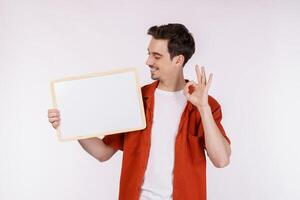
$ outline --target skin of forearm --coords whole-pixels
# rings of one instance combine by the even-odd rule
[[[94,137],[92,138],[82,139],[78,140],[79,143],[85,151],[98,160],[101,161],[101,162],[106,160],[104,152],[108,151],[107,150],[107,147],[103,141],[99,138]]]
[[[219,167],[224,167],[228,165],[230,161],[231,149],[229,144],[222,134],[221,133],[214,120],[210,106],[201,106],[203,107],[198,107],[203,125],[205,141],[205,145],[206,147],[207,153],[214,166]]]

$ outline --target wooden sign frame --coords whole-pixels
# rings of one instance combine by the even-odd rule
[[[134,68],[127,68],[123,69],[117,69],[109,71],[97,73],[93,73],[59,79],[51,81],[51,91],[53,106],[53,108],[60,110],[60,116],[61,120],[60,125],[57,129],[57,136],[60,141],[66,141],[82,139],[94,137],[102,137],[106,135],[144,129],[146,127],[146,123],[142,95],[137,70]],[[89,119],[84,113],[92,115]],[[86,130],[86,132],[75,132],[78,130]],[[99,125],[99,131],[95,131],[97,128],[97,122]],[[97,109],[102,106],[103,112]],[[95,119],[95,116],[99,117],[99,122]],[[116,129],[112,128],[116,125]],[[80,123],[83,123],[81,128]],[[83,101],[86,101],[85,105]]]

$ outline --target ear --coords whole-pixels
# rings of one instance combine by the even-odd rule
[[[175,63],[176,65],[180,65],[183,66],[184,60],[184,56],[182,55],[177,55],[179,56],[175,56]]]

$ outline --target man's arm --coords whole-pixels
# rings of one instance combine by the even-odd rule
[[[109,159],[115,154],[117,150],[114,149],[108,145],[107,145],[99,138],[93,137],[95,138],[82,139],[78,140],[79,143],[85,151],[101,162],[105,161]]]
[[[105,161],[109,159],[114,155],[117,150],[114,149],[108,145],[107,145],[99,138],[90,138],[88,139],[82,139],[78,140],[79,143],[85,151],[95,158],[101,162]],[[60,123],[60,114],[58,109],[49,109],[48,112],[48,118],[50,123],[52,124],[53,128],[57,129],[59,127]]]
[[[184,93],[187,98],[191,103],[197,107],[200,113],[204,131],[206,148],[208,154],[210,159],[214,165],[214,166],[219,167],[224,167],[229,164],[230,156],[231,152],[230,145],[222,134],[217,125],[214,119],[210,106],[208,102],[208,91],[212,82],[212,74],[209,75],[209,81],[206,80],[206,75],[204,66],[201,67],[201,71],[199,65],[196,65],[195,69],[197,75],[198,83],[191,81],[186,84],[184,89]],[[190,92],[190,86],[192,87]]]
[[[212,112],[210,106],[204,106],[202,107],[198,107],[203,125],[205,141],[205,144],[208,155],[215,167],[221,168],[226,166],[230,163],[230,159],[231,151],[230,145],[220,131],[213,117]]]

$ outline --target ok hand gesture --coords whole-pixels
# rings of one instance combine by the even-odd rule
[[[208,82],[206,79],[205,69],[204,66],[201,66],[201,70],[199,65],[196,65],[195,68],[197,76],[198,82],[199,83],[196,83],[193,81],[188,82],[185,86],[184,89],[184,94],[190,102],[194,105],[199,108],[201,107],[208,106],[208,91],[210,87],[212,80],[212,76],[214,76],[210,73]],[[191,91],[189,89],[192,84],[192,88],[193,87],[191,94],[189,91]]]

